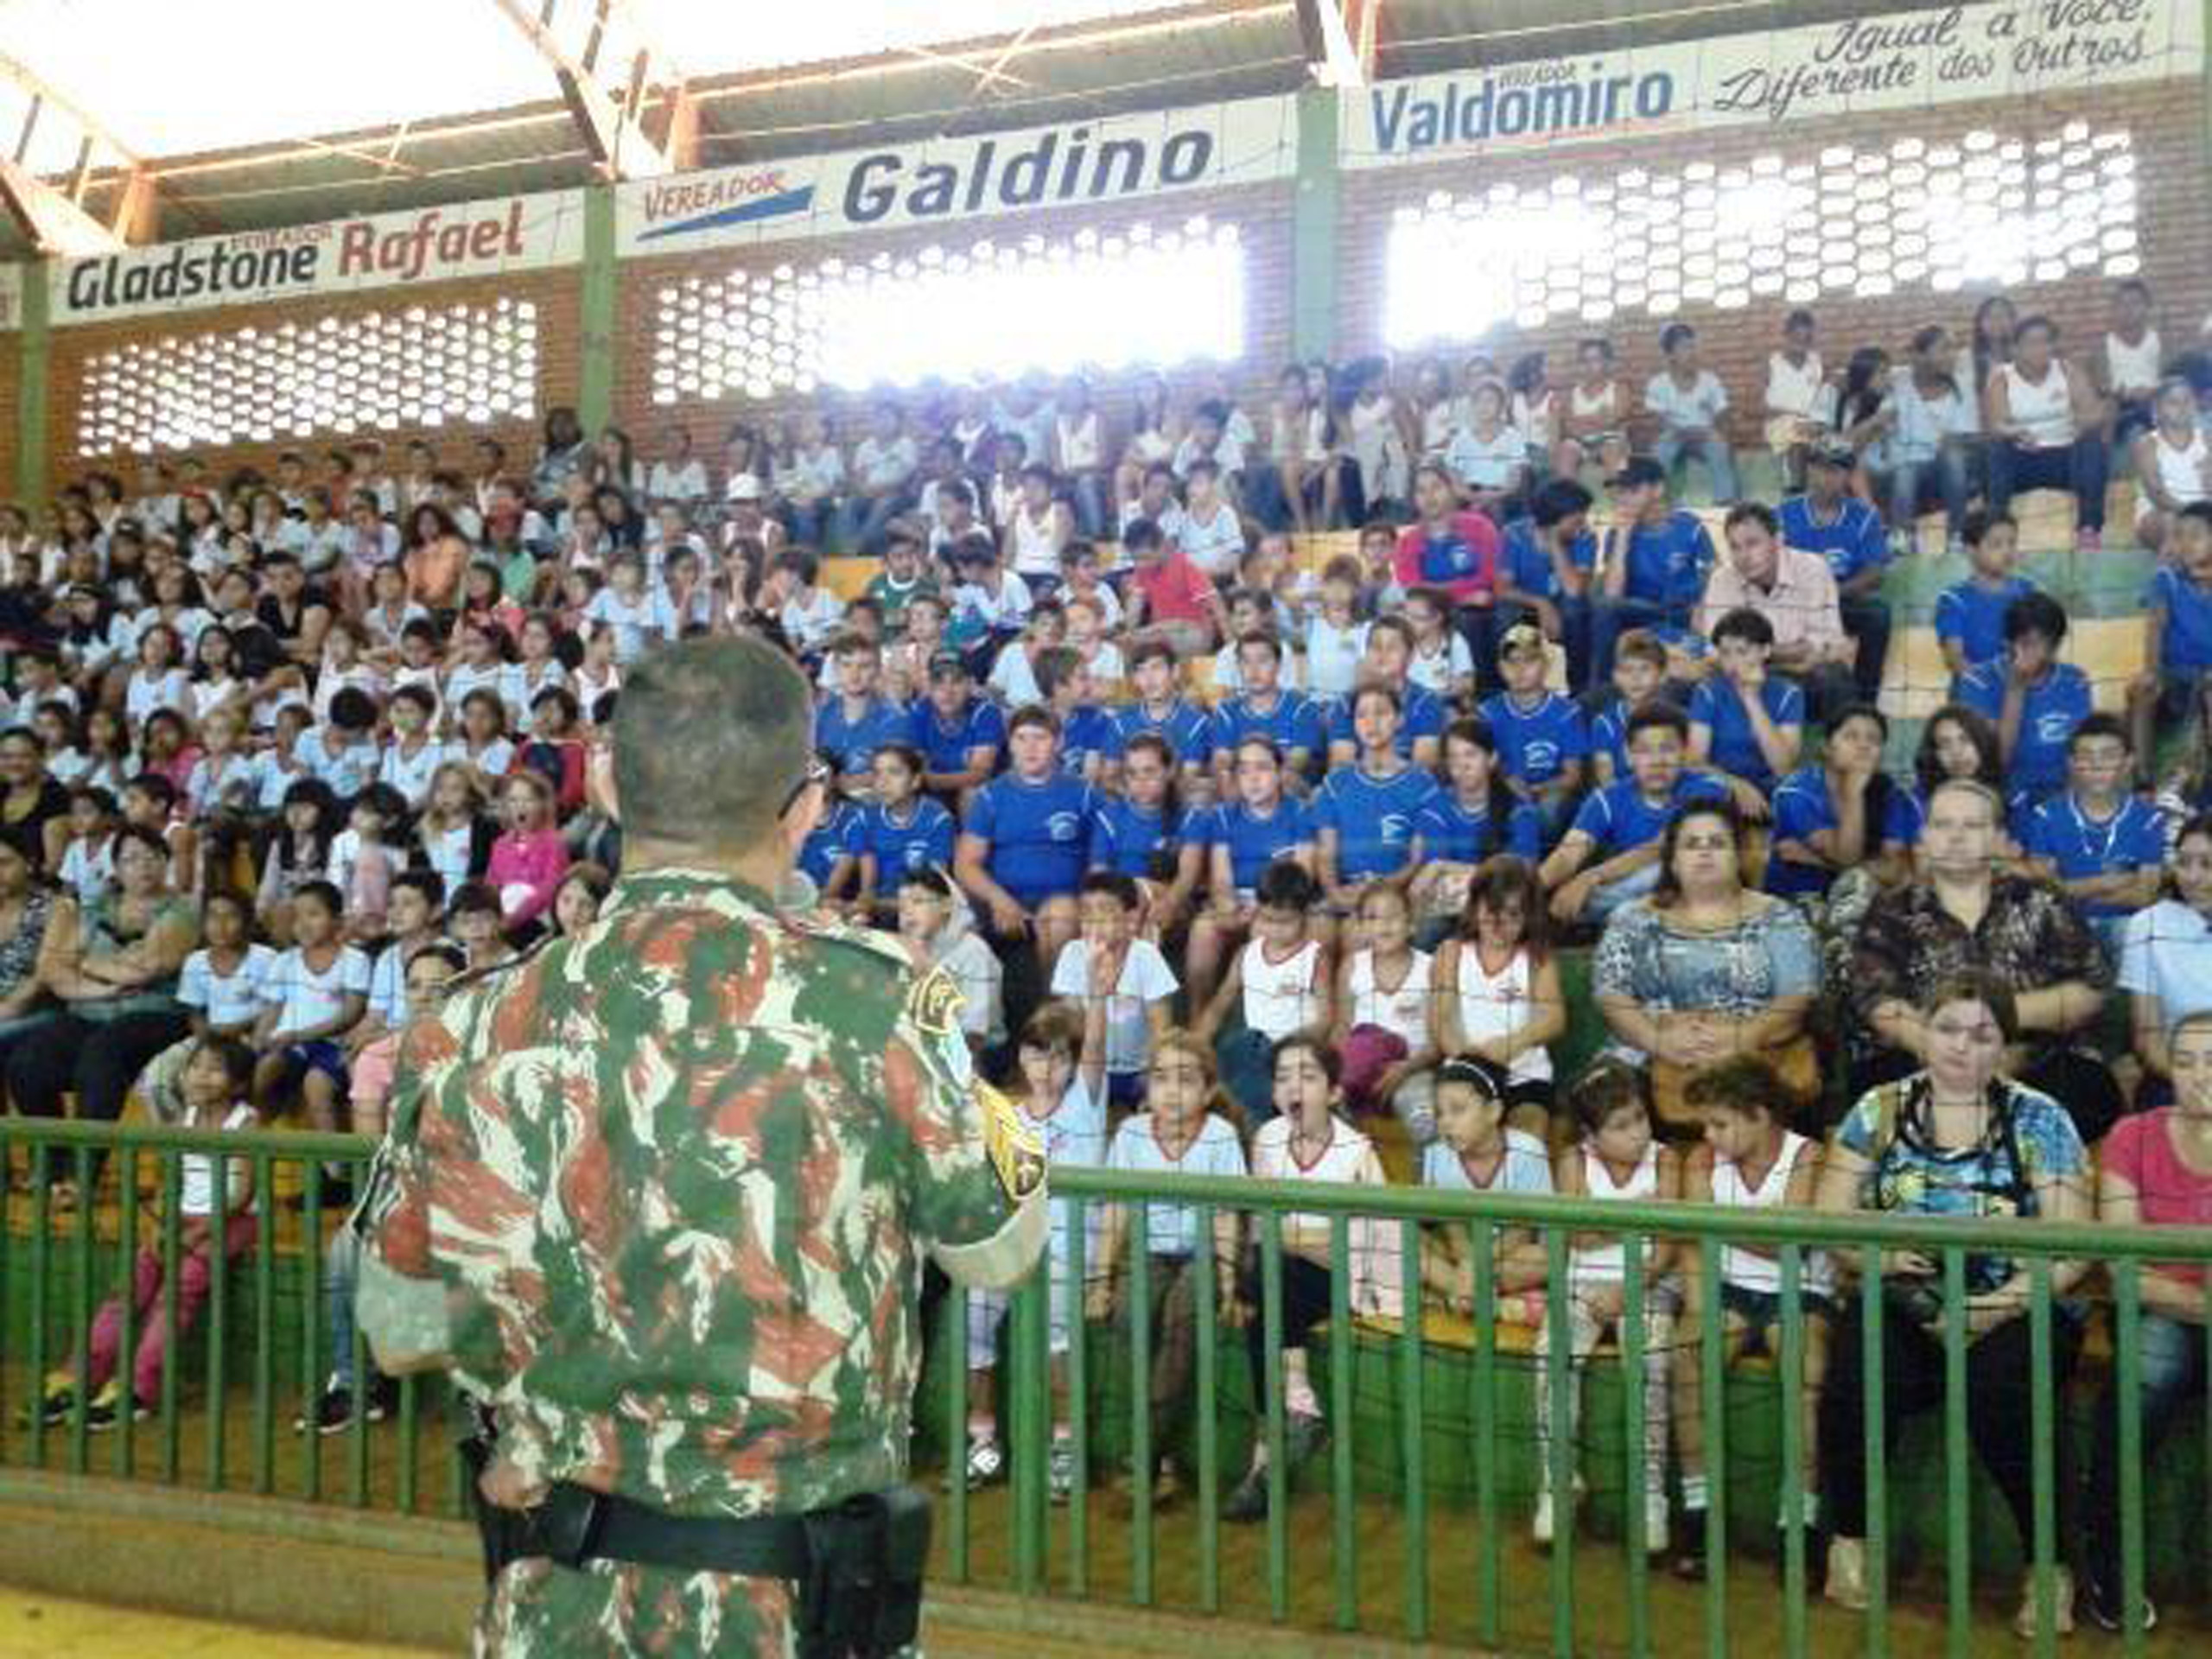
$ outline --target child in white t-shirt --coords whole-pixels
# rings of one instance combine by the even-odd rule
[[[1098,995],[1079,1004],[1048,1002],[1032,1016],[1017,1043],[1018,1077],[1008,1092],[1044,1146],[1048,1166],[1101,1166],[1106,1159],[1107,1136],[1103,1090],[1107,999]],[[1005,1293],[971,1293],[967,1331],[969,1380],[965,1478],[971,1489],[1001,1479],[1007,1465],[995,1418],[994,1379],[999,1336],[1010,1300]],[[1065,1501],[1073,1489],[1075,1466],[1065,1363],[1071,1328],[1083,1310],[1072,1303],[1073,1204],[1054,1200],[1049,1246],[1049,1337],[1055,1404],[1049,1483],[1054,1502]],[[1101,1230],[1100,1210],[1094,1205],[1084,1211],[1084,1258],[1094,1261]]]
[[[941,966],[962,993],[961,1025],[972,1050],[981,1052],[997,1048],[1006,1041],[1002,966],[984,940],[973,929],[969,907],[947,872],[932,867],[906,873],[896,895],[899,935],[918,973]]]
[[[138,1091],[154,1121],[169,1126],[182,1121],[185,1107],[181,1084],[183,1069],[199,1039],[208,1037],[249,1040],[261,1011],[264,988],[279,955],[269,946],[251,941],[251,910],[246,899],[227,890],[212,892],[203,904],[200,931],[205,944],[187,956],[178,979],[177,999],[191,1023],[191,1035],[157,1054],[139,1076]]]
[[[1161,1452],[1167,1430],[1188,1413],[1196,1350],[1195,1321],[1209,1315],[1232,1327],[1248,1317],[1237,1283],[1239,1219],[1226,1207],[1214,1211],[1211,1237],[1201,1238],[1197,1209],[1171,1201],[1147,1205],[1145,1299],[1141,1306],[1129,1292],[1132,1222],[1126,1205],[1109,1208],[1095,1270],[1086,1283],[1086,1313],[1092,1320],[1109,1320],[1121,1310],[1146,1319],[1152,1333],[1152,1366],[1147,1385],[1154,1466],[1131,1469],[1130,1478],[1151,1484],[1155,1504],[1172,1498],[1177,1483]],[[1145,1077],[1144,1104],[1114,1133],[1107,1160],[1108,1168],[1145,1174],[1244,1175],[1247,1170],[1238,1129],[1228,1115],[1236,1109],[1219,1091],[1210,1048],[1192,1033],[1170,1029],[1156,1037]],[[1215,1310],[1198,1307],[1196,1253],[1212,1250]]]
[[[1342,1103],[1337,1054],[1318,1034],[1308,1033],[1287,1037],[1274,1046],[1272,1065],[1274,1116],[1254,1133],[1249,1172],[1260,1179],[1381,1185],[1387,1180],[1373,1143],[1338,1114]],[[1331,1220],[1318,1214],[1292,1214],[1282,1218],[1280,1329],[1287,1463],[1284,1479],[1323,1443],[1328,1432],[1308,1372],[1308,1352],[1314,1326],[1330,1319],[1333,1297]],[[1351,1273],[1348,1301],[1353,1316],[1402,1314],[1403,1280],[1393,1224],[1355,1217],[1348,1224]],[[1265,1518],[1271,1499],[1267,1438],[1256,1438],[1247,1472],[1224,1506],[1224,1518],[1241,1522]],[[1268,1357],[1263,1323],[1255,1319],[1247,1325],[1257,1414],[1264,1417]],[[1256,1261],[1248,1273],[1243,1294],[1248,1306],[1262,1306],[1262,1271]]]
[[[1504,1072],[1487,1060],[1460,1056],[1442,1062],[1433,1077],[1437,1137],[1423,1149],[1421,1184],[1440,1191],[1548,1195],[1554,1191],[1550,1159],[1541,1138],[1507,1123],[1508,1085]],[[1492,1283],[1497,1319],[1533,1327],[1541,1323],[1545,1305],[1542,1290],[1547,1271],[1543,1244],[1533,1227],[1500,1227],[1492,1234]],[[1445,1224],[1426,1230],[1420,1274],[1424,1293],[1461,1317],[1474,1318],[1474,1268],[1467,1231],[1456,1224]]]
[[[1228,1090],[1253,1121],[1262,1121],[1274,1113],[1272,1065],[1274,1044],[1300,1031],[1330,1027],[1334,975],[1331,951],[1313,926],[1312,913],[1319,899],[1319,887],[1309,871],[1284,856],[1264,868],[1252,893],[1249,938],[1195,1024],[1196,1033],[1217,1047]],[[1231,1007],[1241,1014],[1241,1029],[1222,1037]],[[1211,913],[1209,931],[1217,936],[1230,925]],[[1233,855],[1230,848],[1221,847],[1215,868]],[[1297,808],[1285,805],[1277,810],[1296,815]]]
[[[264,983],[261,1010],[253,1035],[260,1054],[254,1089],[265,1110],[296,1091],[311,1128],[327,1133],[340,1131],[339,1104],[345,1096],[347,1074],[340,1038],[365,1013],[372,970],[367,955],[340,938],[343,904],[340,891],[327,880],[309,880],[292,894],[291,925],[294,945],[277,958]]]
[[[1135,936],[1143,910],[1142,893],[1133,878],[1108,871],[1095,871],[1084,878],[1079,891],[1080,935],[1061,950],[1051,979],[1054,995],[1088,996],[1094,986],[1094,960],[1117,969],[1112,981],[1096,980],[1108,1001],[1107,1072],[1109,1097],[1116,1106],[1129,1106],[1139,1097],[1153,1046],[1168,1027],[1170,1000],[1179,988],[1179,982],[1155,944]]]

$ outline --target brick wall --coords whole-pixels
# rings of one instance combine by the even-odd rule
[[[18,456],[19,411],[20,335],[0,332],[0,502],[16,499]]]
[[[2153,286],[2169,353],[2190,342],[2212,306],[2212,264],[2204,255],[2212,231],[2201,84],[2180,79],[2118,92],[1963,104],[1919,111],[1714,130],[1679,137],[1562,146],[1473,164],[1463,160],[1345,175],[1342,188],[1338,350],[1340,358],[1382,349],[1387,241],[1394,211],[1441,190],[1461,194],[1505,181],[1526,187],[1570,174],[1591,180],[1633,167],[1662,171],[1706,160],[1725,167],[1765,153],[1809,160],[1826,144],[1885,147],[1902,137],[1950,142],[1979,127],[2008,137],[2052,136],[2073,118],[2132,133],[2141,194],[2138,208],[2143,277]],[[1896,295],[1866,301],[1827,292],[1814,302],[1825,363],[1836,373],[1853,347],[1877,343],[1900,355],[1911,334],[1930,321],[1946,325],[1963,344],[1986,289],[1940,295],[1918,283]],[[1738,410],[1755,410],[1788,302],[1777,296],[1731,310],[1686,304],[1677,315],[1699,328],[1704,360],[1726,384]],[[1625,384],[1637,388],[1660,366],[1656,336],[1665,320],[1625,310],[1601,326],[1562,320],[1536,330],[1504,327],[1481,340],[1504,363],[1524,350],[1546,349],[1555,384],[1570,371],[1574,340],[1603,333],[1614,341]],[[2022,313],[2045,311],[2078,343],[2101,335],[2107,315],[2107,283],[2086,275],[2057,283],[2027,283],[2009,289]]]
[[[1058,243],[1086,228],[1108,235],[1141,222],[1160,228],[1179,226],[1195,214],[1237,227],[1246,258],[1246,353],[1233,383],[1255,393],[1289,355],[1292,327],[1290,186],[1286,184],[1179,194],[1144,204],[1089,211],[1063,210],[1025,219],[1003,218],[812,241],[772,243],[752,249],[724,248],[622,263],[620,267],[613,404],[617,417],[649,453],[660,453],[660,432],[677,423],[688,426],[701,453],[711,454],[726,427],[818,400],[786,396],[765,401],[737,397],[658,405],[652,401],[653,334],[658,291],[669,282],[691,276],[721,277],[734,269],[766,271],[787,264],[800,270],[833,256],[851,262],[913,253],[932,245],[957,251],[987,238],[999,243],[1033,233]],[[1120,406],[1110,375],[1099,383],[1110,416]],[[856,407],[859,400],[828,393],[832,406]],[[1084,320],[1071,316],[1070,329],[1081,330]]]
[[[418,435],[432,441],[442,462],[465,467],[473,442],[487,433],[503,441],[517,461],[535,455],[544,409],[576,401],[579,380],[580,271],[570,269],[467,279],[328,297],[232,308],[54,329],[51,334],[49,413],[50,480],[56,486],[95,468],[123,468],[129,457],[86,458],[78,454],[79,401],[88,367],[99,354],[130,340],[183,340],[232,334],[248,327],[265,330],[288,322],[302,325],[376,312],[388,315],[414,306],[486,305],[502,297],[537,303],[538,327],[537,416],[528,420],[503,420],[484,426],[448,423],[435,429],[372,432],[391,452]],[[248,464],[269,471],[280,450],[295,447],[310,454],[346,443],[348,436],[323,431],[310,437],[222,446],[194,446],[215,478]],[[0,444],[13,441],[12,419]],[[14,356],[6,353],[12,380]]]

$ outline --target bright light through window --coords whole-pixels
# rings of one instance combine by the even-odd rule
[[[734,270],[721,279],[689,277],[658,292],[652,394],[656,404],[809,391],[822,384],[849,387],[910,385],[926,379],[995,381],[1027,373],[1236,359],[1244,350],[1244,256],[1235,228],[1196,219],[1177,230],[1135,226],[1124,236],[1082,232],[1065,242],[980,243],[963,253],[931,247],[905,258],[880,253],[864,264],[832,259],[803,271],[785,265],[766,274]]]
[[[535,304],[503,299],[492,305],[424,308],[127,344],[100,354],[87,364],[79,407],[79,453],[86,457],[134,452],[527,419],[535,415],[538,330]]]
[[[1388,341],[1399,348],[1562,321],[1601,323],[1625,312],[1664,317],[1691,303],[1734,309],[1764,299],[1803,305],[1831,294],[1874,298],[1914,287],[1948,292],[1972,283],[2047,282],[2088,272],[2116,278],[2139,270],[2136,166],[2130,133],[2075,124],[2036,140],[1974,130],[1955,144],[1907,138],[1875,150],[1838,145],[1795,158],[1772,154],[1727,168],[1700,162],[1663,175],[1634,169],[1597,179],[1563,177],[1538,187],[1502,183],[1463,197],[1440,192],[1398,213],[1387,248],[1385,327]]]

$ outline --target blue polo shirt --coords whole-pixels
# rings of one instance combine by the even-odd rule
[[[1243,739],[1255,734],[1271,740],[1286,758],[1292,751],[1301,749],[1314,756],[1322,753],[1326,740],[1319,707],[1300,693],[1278,690],[1273,708],[1262,713],[1253,706],[1252,698],[1243,695],[1227,699],[1213,713],[1212,746],[1217,751],[1232,752]]]
[[[2067,775],[2065,746],[2075,728],[2092,710],[2092,687],[2081,669],[2070,664],[2056,664],[2026,693],[2015,753],[2007,776],[2008,792],[2024,792],[2040,799],[2064,789]],[[1997,723],[2002,712],[2007,667],[2002,659],[1979,666],[1959,677],[1955,691],[1958,701]]]
[[[1736,686],[1716,677],[1700,682],[1693,694],[1688,713],[1693,724],[1704,723],[1711,730],[1710,763],[1770,792],[1776,779],[1757,742],[1749,713]],[[1760,685],[1760,700],[1770,720],[1778,727],[1802,726],[1806,716],[1803,691],[1795,682],[1770,673]]]
[[[1336,866],[1339,880],[1395,874],[1407,866],[1419,816],[1439,792],[1434,777],[1422,767],[1410,766],[1386,780],[1371,778],[1353,763],[1332,771],[1316,795],[1313,810],[1316,829],[1333,830],[1337,836]]]
[[[1687,510],[1675,509],[1658,525],[1639,524],[1631,528],[1626,557],[1625,596],[1665,605],[1692,605],[1698,600],[1716,556],[1714,548],[1700,518]]]
[[[1147,810],[1120,795],[1100,795],[1096,799],[1089,830],[1090,866],[1141,879],[1160,875],[1160,859],[1174,860],[1185,837],[1181,816],[1169,808]]]
[[[1205,709],[1178,697],[1164,714],[1154,715],[1138,702],[1116,711],[1109,757],[1118,760],[1125,754],[1128,741],[1147,732],[1164,738],[1179,763],[1202,766],[1210,761],[1213,745],[1211,717]]]
[[[1095,754],[1103,760],[1113,753],[1114,719],[1109,710],[1092,705],[1082,705],[1074,709],[1064,723],[1059,752],[1061,770],[1080,777],[1089,759]]]
[[[1588,723],[1587,753],[1592,760],[1601,753],[1611,758],[1615,780],[1628,775],[1625,729],[1630,712],[1624,699],[1615,694],[1608,703],[1590,717]]]
[[[1007,734],[1004,716],[996,705],[983,698],[971,696],[961,713],[947,721],[933,704],[925,696],[914,702],[910,741],[925,754],[927,772],[949,774],[967,769],[969,750],[990,746],[1002,760],[1005,753]]]
[[[2166,852],[2164,814],[2133,795],[2124,796],[2117,811],[2101,821],[2090,816],[2069,791],[2043,803],[2027,819],[2021,839],[2024,851],[2031,856],[2051,861],[2062,880],[2073,880],[2108,874],[2128,874],[2163,865]],[[2132,909],[2107,900],[2082,901],[2079,905],[2086,917],[2099,918],[2126,915]]]
[[[1312,846],[1316,836],[1311,814],[1305,804],[1285,798],[1268,815],[1257,815],[1242,800],[1215,810],[1209,815],[1205,831],[1209,846],[1225,846],[1229,852],[1234,888],[1241,893],[1250,892],[1270,863],[1301,846]]]
[[[1656,805],[1643,798],[1632,777],[1625,777],[1586,797],[1571,829],[1589,837],[1595,844],[1597,859],[1609,858],[1657,841],[1681,807],[1692,801],[1727,799],[1727,786],[1713,773],[1685,768],[1665,802]]]
[[[1557,603],[1566,597],[1550,556],[1532,518],[1515,520],[1505,531],[1501,555],[1501,564],[1516,591]],[[1586,531],[1569,544],[1569,563],[1586,575],[1594,568],[1598,544],[1594,534]]]
[[[823,701],[817,712],[815,741],[817,749],[826,749],[836,755],[840,772],[849,775],[867,772],[876,749],[887,744],[910,741],[913,724],[911,711],[889,699],[873,698],[858,718],[848,717],[843,696],[833,693]]]
[[[1534,863],[1541,857],[1541,815],[1533,804],[1517,801],[1502,820],[1486,805],[1470,810],[1451,792],[1441,788],[1416,817],[1423,858],[1473,864],[1499,854],[1514,854]]]
[[[932,867],[950,870],[953,863],[956,827],[950,813],[938,802],[926,796],[918,796],[904,812],[897,814],[885,805],[871,805],[863,809],[859,850],[874,855],[876,865],[875,892],[884,898],[895,894],[907,876]]]
[[[2161,643],[2161,663],[2163,669],[2197,671],[2212,665],[2212,588],[2202,588],[2173,565],[2161,565],[2154,573],[2146,603],[2165,613]]]
[[[987,868],[993,880],[1027,908],[1057,895],[1074,895],[1087,868],[1089,828],[1097,796],[1089,785],[1060,773],[1033,784],[1009,772],[979,790],[967,816],[964,830],[990,843]]]
[[[1591,748],[1580,709],[1569,697],[1545,690],[1532,708],[1522,708],[1510,693],[1500,692],[1482,702],[1478,710],[1497,737],[1500,761],[1507,775],[1531,786],[1539,786],[1559,776],[1569,762],[1585,759]]]
[[[1840,827],[1828,789],[1825,769],[1818,764],[1796,769],[1782,780],[1773,791],[1773,841],[1777,845],[1785,839],[1808,842],[1815,833]],[[1764,888],[1770,893],[1784,896],[1826,893],[1834,878],[1829,871],[1783,859],[1777,853],[1770,855],[1765,868]],[[1883,822],[1868,823],[1866,849],[1870,855],[1878,849],[1888,824],[1896,821],[1898,798],[1907,791],[1892,785],[1887,805],[1881,809]]]
[[[1403,714],[1395,747],[1400,756],[1410,758],[1414,740],[1423,737],[1440,738],[1446,722],[1443,702],[1432,692],[1409,681],[1403,690]],[[1357,745],[1351,696],[1335,699],[1329,707],[1325,721],[1329,744],[1341,742]]]
[[[1786,499],[1777,512],[1782,541],[1789,547],[1821,555],[1826,559],[1839,587],[1866,569],[1885,565],[1889,558],[1886,538],[1878,513],[1866,502],[1847,495],[1827,519],[1817,517],[1808,496]]]
[[[862,846],[862,813],[852,803],[841,801],[817,826],[803,843],[797,861],[798,868],[818,886],[826,886],[840,858],[858,855]]]
[[[1935,625],[1939,642],[1959,641],[1969,668],[1995,660],[2004,656],[2003,620],[2006,608],[2016,600],[2036,590],[2033,582],[2014,575],[1993,590],[1972,579],[1944,590],[1938,597],[1935,611]]]

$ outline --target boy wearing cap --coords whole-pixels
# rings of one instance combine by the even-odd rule
[[[1481,702],[1479,712],[1492,729],[1508,784],[1516,796],[1538,808],[1546,849],[1556,844],[1572,821],[1585,780],[1589,741],[1581,711],[1571,699],[1548,690],[1545,684],[1546,653],[1543,634],[1536,625],[1523,621],[1508,627],[1501,641],[1497,667],[1505,689]]]
[[[1827,563],[1837,587],[1844,631],[1858,642],[1853,674],[1859,701],[1878,700],[1891,626],[1890,607],[1878,597],[1890,554],[1880,516],[1873,508],[1850,493],[1849,485],[1858,458],[1848,441],[1831,436],[1812,446],[1807,456],[1805,493],[1784,500],[1777,514],[1782,541],[1787,547],[1821,555]]]
[[[988,700],[974,696],[967,660],[958,650],[946,648],[930,659],[928,691],[913,704],[910,741],[925,755],[925,788],[950,804],[961,804],[995,773],[1007,742],[1007,724],[998,708]]]
[[[1664,467],[1651,457],[1635,456],[1607,482],[1615,518],[1600,537],[1596,556],[1592,638],[1594,675],[1601,678],[1611,676],[1614,643],[1624,628],[1641,626],[1662,632],[1662,638],[1687,632],[1691,610],[1717,557],[1710,537],[1696,514],[1670,505]]]

